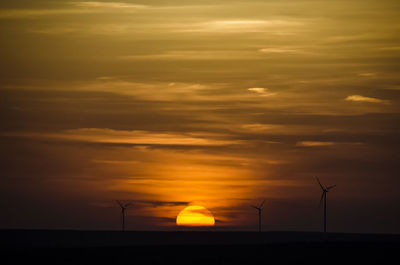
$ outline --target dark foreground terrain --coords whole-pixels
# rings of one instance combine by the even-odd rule
[[[249,232],[124,232],[68,231],[41,231],[14,230],[10,231],[0,231],[1,264],[153,264],[397,264],[400,256],[400,235],[323,234],[319,233],[279,232],[267,232],[263,233]]]

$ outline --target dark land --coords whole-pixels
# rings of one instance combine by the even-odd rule
[[[0,230],[1,264],[153,264],[344,264],[397,264],[400,253],[400,235],[378,234],[354,234],[303,232],[204,232],[185,231],[175,232],[143,232],[129,231],[125,232],[107,231],[34,230]]]

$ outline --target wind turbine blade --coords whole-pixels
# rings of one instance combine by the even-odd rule
[[[334,185],[327,187],[327,190],[329,190],[337,186],[338,185]]]
[[[259,207],[252,205],[252,207],[258,210],[259,210]]]
[[[317,176],[316,179],[318,182],[322,190],[325,190],[321,183],[320,182]]]
[[[264,200],[259,207],[261,210],[266,200],[264,198]]]
[[[116,201],[122,209],[123,205],[121,202],[122,201],[117,200]]]

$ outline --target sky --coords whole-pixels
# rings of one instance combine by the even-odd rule
[[[295,0],[212,0],[149,0],[116,2],[110,1],[2,0],[0,4],[0,208],[0,228],[116,230],[120,228],[120,210],[115,200],[133,201],[133,206],[127,210],[126,228],[130,230],[176,230],[175,218],[188,204],[205,206],[216,218],[215,230],[258,230],[258,212],[250,205],[258,205],[266,198],[262,221],[264,230],[320,231],[322,222],[319,205],[321,193],[316,177],[325,185],[337,185],[328,195],[328,232],[400,233],[399,153],[400,119],[400,2],[396,0]]]

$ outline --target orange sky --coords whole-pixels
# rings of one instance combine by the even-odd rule
[[[320,230],[321,221],[318,206],[320,191],[315,176],[327,185],[337,184],[337,188],[328,195],[328,230],[340,232],[400,232],[398,206],[400,199],[398,189],[400,75],[399,2],[394,0],[276,1],[207,1],[152,0],[140,1],[4,1],[0,2],[0,105],[1,216],[0,228],[44,228],[119,229],[119,210],[115,200],[133,200],[135,205],[128,211],[127,229],[150,230],[176,229],[175,217],[187,205],[200,204],[210,210],[216,218],[216,229],[257,230],[257,212],[250,206],[266,199],[263,223],[266,230]]]

